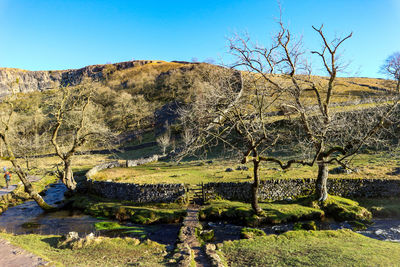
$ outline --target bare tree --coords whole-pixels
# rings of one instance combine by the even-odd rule
[[[319,28],[312,27],[322,40],[322,50],[311,52],[320,58],[322,65],[329,77],[323,79],[311,75],[311,69],[307,63],[307,58],[301,49],[301,42],[295,41],[289,30],[280,22],[281,30],[275,37],[275,44],[278,50],[278,58],[268,57],[266,53],[261,53],[259,48],[252,49],[247,46],[249,42],[244,42],[241,47],[233,46],[241,64],[261,75],[262,78],[278,92],[282,92],[285,97],[282,100],[281,105],[291,112],[286,117],[291,121],[297,123],[302,132],[297,139],[297,144],[302,146],[303,156],[292,159],[285,163],[276,158],[268,157],[260,157],[260,160],[274,162],[284,169],[288,168],[294,163],[311,166],[317,163],[318,167],[318,174],[316,182],[316,196],[319,201],[324,201],[328,198],[327,190],[328,166],[333,163],[347,167],[348,158],[354,155],[369,142],[379,141],[378,134],[388,121],[397,107],[397,100],[391,101],[378,101],[372,112],[361,107],[349,107],[347,111],[334,107],[333,99],[336,93],[336,81],[337,75],[345,66],[339,54],[338,50],[346,40],[352,37],[352,33],[342,38],[336,38],[332,41],[328,41],[323,31],[323,25]],[[267,76],[258,60],[253,59],[254,53],[264,56],[265,61],[281,73],[279,80],[273,75]],[[248,160],[252,160],[255,158],[250,156]]]
[[[230,51],[237,59],[233,66],[237,71],[222,69],[212,69],[205,75],[205,82],[197,85],[197,94],[193,103],[181,109],[182,124],[191,126],[196,136],[196,140],[189,148],[196,151],[207,145],[219,143],[241,152],[241,163],[252,162],[254,167],[252,194],[252,207],[257,214],[261,213],[258,203],[259,166],[262,161],[277,163],[284,170],[295,164],[310,166],[318,164],[318,173],[316,183],[316,196],[319,201],[326,201],[327,195],[328,166],[333,163],[348,167],[349,159],[370,142],[381,140],[379,134],[388,123],[397,107],[397,100],[377,102],[375,107],[368,109],[353,106],[346,109],[336,108],[333,100],[336,93],[336,76],[345,67],[339,54],[338,50],[347,39],[351,38],[352,33],[342,38],[336,38],[331,42],[326,39],[322,26],[314,29],[322,41],[322,50],[311,52],[320,58],[328,77],[312,76],[308,55],[303,51],[301,40],[296,40],[289,30],[279,21],[280,30],[273,38],[271,46],[266,47],[251,44],[249,36],[236,36],[230,40]],[[291,153],[291,159],[285,162],[278,157],[272,157],[270,152],[284,148],[299,149],[300,153]]]
[[[31,198],[35,200],[40,207],[45,210],[52,210],[56,208],[46,203],[36,190],[34,188],[30,182],[25,171],[23,169],[18,161],[15,156],[13,143],[19,140],[18,139],[15,134],[14,121],[15,123],[15,104],[19,101],[15,94],[10,95],[12,96],[2,98],[2,104],[0,110],[1,123],[0,130],[0,138],[4,144],[7,155],[6,159],[8,159],[12,164],[18,177],[24,185],[25,191],[29,194]]]
[[[395,52],[387,58],[385,62],[381,67],[381,72],[385,74],[391,79],[395,80],[396,84],[396,92],[400,93],[400,52]]]
[[[92,98],[95,93],[96,86],[101,86],[98,84],[93,84],[84,83],[75,87],[65,87],[60,89],[49,102],[52,102],[48,106],[50,115],[52,118],[51,142],[55,150],[57,156],[61,159],[63,164],[62,181],[67,187],[71,191],[75,190],[76,184],[72,169],[72,158],[79,149],[89,144],[105,144],[111,140],[112,134],[108,127],[105,125],[101,107],[92,101]]]
[[[262,211],[258,204],[258,190],[260,182],[259,171],[260,162],[259,157],[267,150],[274,146],[279,138],[279,129],[272,126],[271,118],[267,114],[274,106],[275,101],[279,98],[279,94],[275,95],[257,76],[250,74],[243,74],[239,71],[222,68],[217,68],[210,66],[203,74],[203,82],[197,85],[197,98],[188,106],[184,107],[180,110],[181,120],[186,129],[183,133],[183,140],[185,144],[184,152],[188,153],[214,146],[225,147],[239,154],[240,160],[244,162],[250,153],[252,157],[254,181],[252,185],[252,208],[256,213],[261,215]]]
[[[166,149],[170,146],[171,142],[171,131],[170,126],[166,120],[165,127],[165,132],[159,136],[156,140],[159,145],[162,149],[163,151],[163,155],[166,155]]]

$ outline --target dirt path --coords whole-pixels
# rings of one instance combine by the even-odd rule
[[[17,185],[15,183],[14,185],[10,185],[7,189],[6,187],[0,188],[0,196],[7,194],[11,192],[16,189]],[[30,175],[32,176],[28,176],[28,180],[31,182],[33,182],[37,181],[41,179],[40,177],[34,176]]]
[[[187,210],[187,215],[183,222],[183,227],[182,231],[185,236],[184,243],[188,244],[191,249],[195,255],[196,267],[207,267],[211,265],[195,234],[195,228],[199,225],[198,215],[199,207],[192,205]]]
[[[21,267],[46,266],[48,263],[41,258],[11,244],[6,240],[0,239],[0,266],[5,267]]]

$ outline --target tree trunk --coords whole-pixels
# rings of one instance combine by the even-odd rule
[[[46,203],[43,199],[33,187],[29,180],[27,178],[25,174],[20,168],[16,161],[15,160],[11,160],[12,163],[20,180],[21,180],[24,185],[26,191],[32,199],[34,199],[39,206],[44,210],[48,211],[52,210],[55,210],[56,208]]]
[[[16,173],[23,184],[24,184],[25,190],[29,195],[32,199],[34,199],[39,206],[44,210],[48,210],[47,211],[56,209],[56,208],[46,203],[43,199],[33,187],[30,182],[27,178],[25,174],[20,167],[16,161],[15,158],[13,151],[9,142],[5,134],[1,134],[0,136],[4,143],[9,157],[12,164],[16,171]]]
[[[74,191],[76,188],[76,182],[74,178],[71,164],[71,160],[67,159],[68,160],[64,160],[64,169],[62,179],[62,181],[70,191]]]
[[[322,160],[318,162],[318,175],[316,183],[316,194],[319,202],[320,201],[324,201],[326,200],[328,196],[327,189],[328,169],[328,164],[323,161],[325,160]]]
[[[262,209],[259,207],[258,202],[258,196],[259,180],[258,174],[259,166],[259,162],[256,160],[253,161],[254,167],[254,181],[252,185],[252,202],[251,202],[253,210],[258,215],[262,213]]]
[[[398,80],[397,81],[396,88],[396,92],[399,93],[400,89],[400,79]]]

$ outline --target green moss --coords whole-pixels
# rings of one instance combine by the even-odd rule
[[[127,236],[134,237],[142,239],[145,239],[149,233],[148,230],[143,227],[137,226],[125,226],[115,222],[97,222],[99,223],[95,223],[95,229],[102,232],[106,235],[111,236]]]
[[[357,221],[349,221],[350,226],[351,225],[353,230],[356,231],[365,230],[367,227],[368,226],[364,223]]]
[[[120,229],[121,227],[121,225],[119,223],[115,222],[98,222],[94,224],[95,228],[97,231],[104,230]]]
[[[253,211],[250,204],[246,203],[223,200],[218,201],[209,201],[206,206],[202,208],[199,214],[199,218],[202,220],[217,221],[227,221],[241,225],[252,226],[256,226],[266,224],[276,224],[286,222],[302,220],[319,219],[324,216],[324,211],[295,203],[289,204],[281,204],[280,202],[260,203],[260,207],[262,208],[264,213],[263,216],[257,216]]]
[[[325,211],[327,215],[339,221],[354,221],[352,220],[361,221],[369,220],[372,218],[372,214],[365,208],[360,206],[358,202],[348,199],[336,196],[329,196],[327,200],[323,203],[319,203],[320,207]]]
[[[239,202],[223,200],[209,202],[199,211],[199,220],[218,221],[226,221],[241,225],[250,226],[256,226],[266,224],[276,224],[288,222],[294,222],[312,220],[319,220],[323,217],[331,217],[338,221],[357,221],[368,222],[372,217],[370,212],[355,201],[337,196],[329,196],[328,200],[322,203],[315,201],[315,197],[313,196],[299,199],[290,203],[285,203],[282,201],[278,201],[267,203],[261,203],[259,204],[263,211],[263,215],[257,216],[253,211],[250,204]],[[298,225],[299,229],[314,230],[316,229],[315,221]]]
[[[367,199],[365,198],[364,198],[356,200],[360,203],[360,205],[367,208],[373,215],[373,217],[385,218],[392,217],[400,217],[400,199],[398,198],[371,198]]]
[[[258,236],[266,236],[266,233],[263,231],[259,229],[253,228],[248,228],[246,227],[241,229],[241,238],[250,239],[251,239]]]
[[[96,197],[92,197],[77,195],[71,199],[73,202],[72,207],[83,210],[86,213],[95,217],[105,217],[115,219],[122,221],[130,221],[136,224],[148,224],[171,223],[176,223],[181,222],[186,214],[186,210],[181,206],[176,203],[165,203],[141,204],[124,201],[115,201]]]
[[[214,240],[214,230],[203,230],[199,228],[195,228],[195,233],[197,237],[201,240],[203,244],[207,242],[210,242]]]
[[[311,221],[307,222],[298,222],[294,224],[294,230],[317,230],[317,226],[315,222],[316,221]]]

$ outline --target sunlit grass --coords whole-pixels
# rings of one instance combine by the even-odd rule
[[[400,244],[375,240],[353,232],[350,230],[340,230],[336,231],[291,231],[278,236],[272,235],[250,239],[224,242],[220,254],[223,255],[229,266],[335,266],[397,266],[400,261]]]
[[[181,183],[194,184],[212,182],[241,182],[252,181],[253,173],[253,169],[251,164],[245,165],[250,169],[246,171],[240,170],[235,170],[237,166],[243,166],[237,161],[230,161],[218,160],[211,163],[206,163],[206,161],[183,162],[178,164],[163,162],[152,163],[140,166],[128,168],[116,168],[104,170],[95,175],[93,179],[100,180],[112,180],[118,182],[128,182],[141,184],[148,183]],[[358,179],[362,178],[371,179],[399,179],[400,175],[394,175],[393,172],[398,165],[398,161],[400,156],[397,152],[381,152],[374,154],[362,154],[355,156],[352,162],[352,167],[358,171],[348,174],[330,174],[328,178],[351,178]],[[271,179],[316,178],[317,174],[317,166],[310,167],[306,166],[295,166],[285,171],[279,170],[278,166],[272,163],[267,164],[263,163],[260,170],[260,175],[261,179]],[[235,171],[230,172],[226,172],[226,168],[231,168]],[[332,165],[330,169],[338,166]]]

